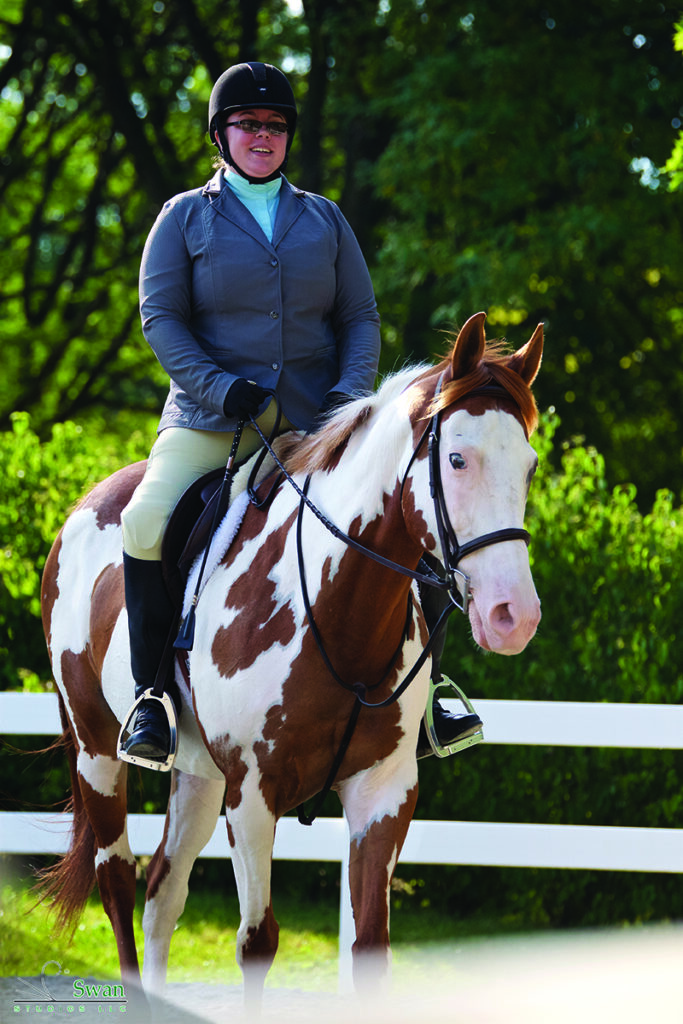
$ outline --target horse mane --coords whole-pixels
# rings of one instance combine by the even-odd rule
[[[391,374],[384,378],[378,390],[374,394],[353,400],[333,413],[315,433],[304,435],[294,433],[283,436],[280,457],[289,473],[295,474],[329,470],[334,467],[353,433],[368,421],[371,416],[387,405],[410,385],[417,375],[428,367],[414,366]]]
[[[294,432],[282,438],[280,456],[288,472],[295,474],[330,470],[336,464],[352,434],[373,415],[387,405],[409,387],[433,379],[434,385],[443,371],[449,371],[451,359],[449,354],[436,365],[419,364],[393,373],[384,378],[376,394],[351,401],[332,415],[316,433],[303,435]],[[492,383],[500,385],[518,406],[528,435],[532,434],[538,423],[538,409],[531,389],[509,365],[515,354],[503,339],[486,341],[483,357],[473,371],[461,378],[447,380],[438,398],[432,400],[425,416],[430,416],[465,397],[469,392]]]
[[[532,435],[538,424],[539,415],[536,401],[529,385],[509,365],[515,354],[504,339],[486,340],[483,357],[473,371],[460,378],[447,380],[437,399],[432,402],[428,415],[444,409],[463,398],[471,391],[493,383],[504,389],[518,406],[528,436]],[[439,374],[450,367],[450,356],[446,356],[432,371]]]

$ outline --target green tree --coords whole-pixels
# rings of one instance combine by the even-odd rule
[[[387,341],[423,357],[434,348],[434,329],[463,320],[476,309],[487,309],[493,334],[547,323],[546,358],[537,388],[542,405],[553,404],[560,413],[565,435],[581,434],[604,454],[612,482],[636,481],[647,505],[658,486],[682,487],[681,426],[683,270],[681,266],[681,198],[660,185],[657,168],[671,148],[673,117],[680,115],[680,64],[671,42],[674,13],[663,6],[623,2],[575,4],[561,0],[545,11],[528,2],[502,8],[492,4],[392,3],[386,17],[394,44],[381,69],[392,88],[384,90],[385,113],[397,126],[373,173],[377,196],[387,204],[374,276],[382,300]],[[405,29],[413,8],[410,59]]]
[[[0,307],[4,328],[5,371],[0,382],[0,426],[7,427],[12,409],[28,410],[38,428],[96,409],[111,413],[127,408],[158,411],[167,381],[141,339],[137,306],[137,272],[144,239],[159,208],[171,195],[209,178],[211,150],[206,137],[206,110],[211,83],[229,63],[255,54],[258,18],[269,26],[261,31],[261,48],[276,34],[285,5],[281,2],[216,4],[207,0],[140,4],[116,0],[47,0],[38,5],[21,2],[5,5],[2,26],[5,58],[0,74],[2,100],[0,185],[3,195],[1,270],[4,285]]]
[[[680,407],[683,274],[680,264],[682,194],[667,190],[657,171],[670,153],[681,112],[680,60],[671,42],[678,10],[629,0],[577,4],[562,0],[546,10],[527,0],[505,8],[482,0],[304,0],[300,12],[280,0],[167,0],[133,5],[129,0],[13,0],[3,8],[0,72],[3,207],[0,213],[4,371],[0,384],[0,428],[16,408],[28,410],[39,432],[58,420],[131,410],[152,415],[159,411],[167,380],[139,335],[135,282],[144,238],[162,202],[208,178],[211,152],[205,136],[206,105],[212,80],[232,61],[255,56],[280,64],[290,73],[302,112],[289,170],[297,184],[337,198],[358,234],[373,275],[384,324],[384,370],[407,358],[429,358],[440,345],[439,330],[486,308],[492,335],[547,322],[548,347],[539,389],[541,404],[559,409],[564,437],[580,435],[604,453],[610,482],[635,482],[644,508],[661,485],[681,489]]]

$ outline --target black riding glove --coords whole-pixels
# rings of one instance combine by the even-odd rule
[[[268,393],[256,383],[245,378],[238,378],[230,387],[224,400],[223,408],[225,416],[229,418],[247,419],[251,416],[255,416],[264,400],[268,397]]]

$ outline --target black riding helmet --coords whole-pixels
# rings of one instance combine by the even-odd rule
[[[279,111],[285,116],[288,126],[286,153],[288,155],[296,128],[297,118],[297,108],[292,89],[285,75],[274,66],[258,62],[247,62],[232,66],[221,75],[214,85],[210,96],[208,119],[211,142],[216,145],[222,157],[244,177],[251,180],[235,163],[231,155],[224,127],[226,116],[232,112],[251,107],[258,107]],[[276,177],[287,163],[287,155],[282,165],[269,179],[252,179],[262,182]],[[218,141],[214,138],[217,131]]]

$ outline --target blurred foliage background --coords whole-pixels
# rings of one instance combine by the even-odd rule
[[[41,436],[56,422],[76,417],[126,436],[132,423],[158,413],[167,382],[141,337],[137,307],[137,273],[144,238],[166,198],[204,183],[212,173],[205,112],[212,82],[230,63],[255,57],[282,66],[292,79],[302,114],[287,175],[298,185],[336,199],[358,234],[373,276],[383,323],[383,370],[412,358],[430,358],[441,345],[440,329],[463,323],[474,311],[487,310],[490,334],[526,338],[543,319],[549,341],[538,397],[559,411],[564,437],[580,435],[605,455],[609,481],[637,483],[640,502],[650,503],[658,486],[683,487],[680,438],[683,314],[682,218],[674,149],[683,116],[682,61],[674,46],[678,8],[639,0],[521,1],[513,5],[447,0],[229,0],[40,0],[6,0],[0,20],[0,187],[2,191],[0,268],[4,369],[0,382],[0,427],[8,427],[12,410],[27,411]]]
[[[460,622],[451,627],[444,666],[475,697],[680,703],[683,671],[677,634],[682,615],[681,546],[683,327],[683,133],[683,32],[679,8],[643,0],[519,0],[515,5],[453,0],[135,0],[5,0],[0,15],[0,314],[3,360],[0,378],[0,689],[42,689],[51,684],[39,619],[39,578],[48,549],[69,508],[86,488],[126,462],[146,457],[168,384],[140,332],[136,279],[144,240],[164,200],[209,179],[214,151],[205,132],[210,85],[228,65],[243,59],[263,59],[285,69],[297,94],[301,118],[286,176],[299,186],[336,199],[356,232],[371,270],[382,320],[382,372],[440,353],[443,333],[484,308],[490,336],[507,336],[517,348],[543,320],[547,350],[536,390],[544,420],[535,441],[542,463],[528,506],[534,574],[545,612],[536,640],[515,659],[490,659],[475,649]],[[481,747],[456,759],[423,762],[420,816],[677,827],[681,824],[681,753]],[[591,873],[425,869],[402,888],[401,900],[438,900],[453,914],[480,910],[538,924],[588,924],[683,917],[678,879]],[[66,785],[59,761],[19,759],[6,748],[0,754],[7,808],[61,799]],[[165,795],[158,781],[146,779],[136,798],[144,809],[161,809]]]

